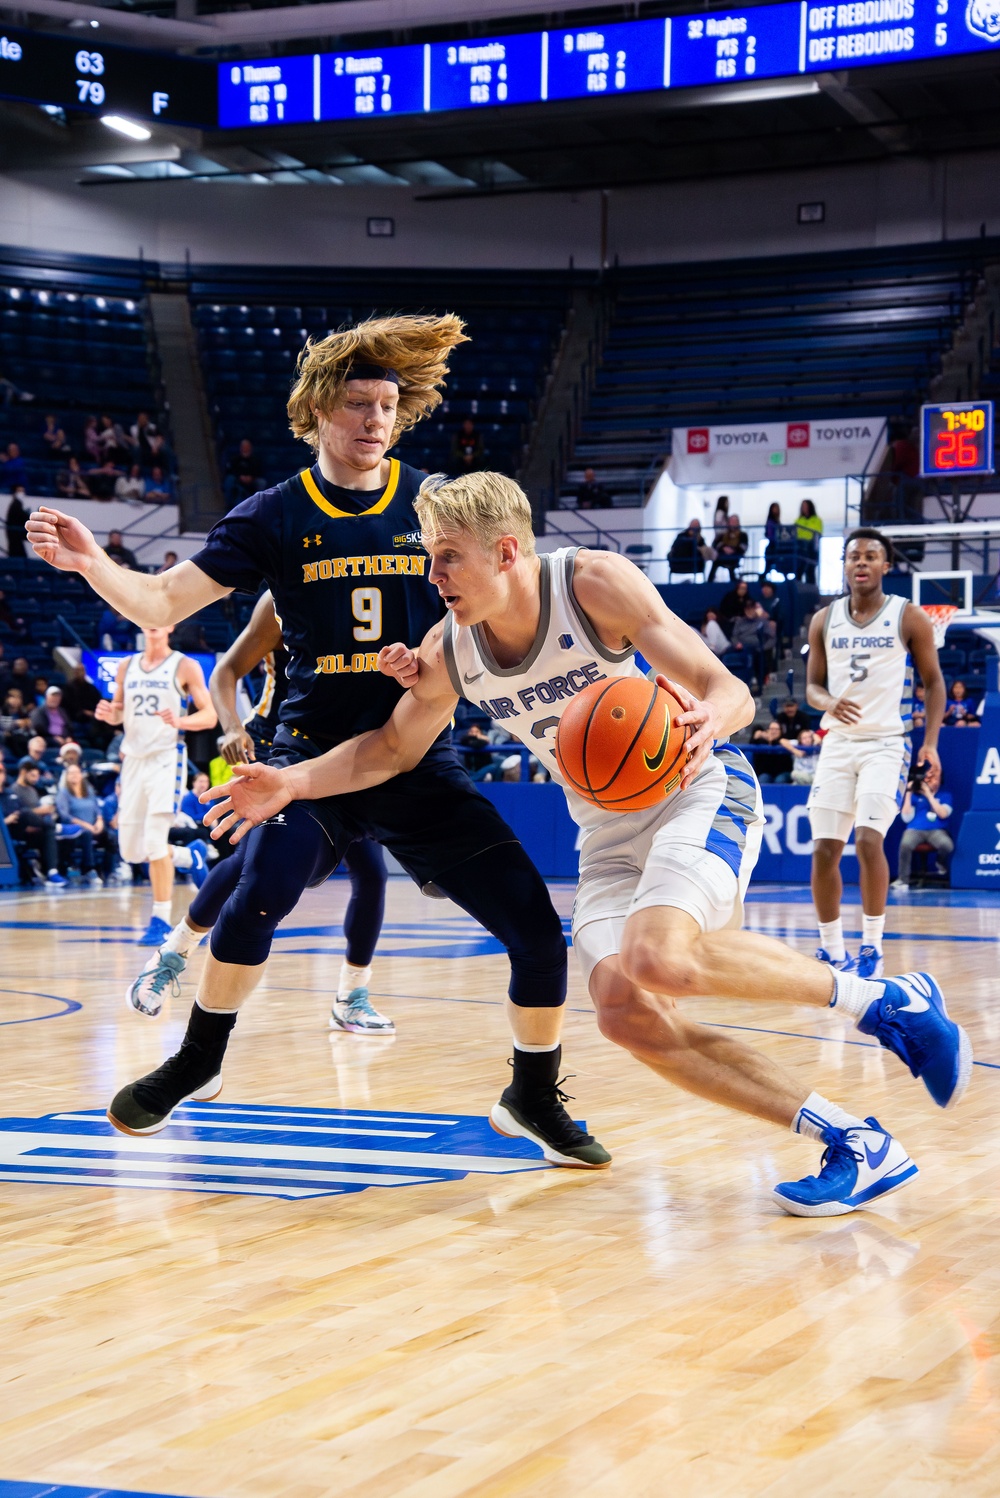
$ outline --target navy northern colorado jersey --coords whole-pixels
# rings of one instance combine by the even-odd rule
[[[321,750],[386,723],[403,691],[398,682],[378,672],[377,659],[381,647],[399,640],[415,648],[444,611],[436,590],[427,582],[427,558],[413,504],[423,474],[391,458],[388,481],[381,491],[352,491],[325,482],[317,466],[241,502],[213,528],[203,549],[190,560],[219,584],[255,594],[263,581],[270,588],[288,656],[286,699],[281,706],[276,745],[291,747],[305,739]]]

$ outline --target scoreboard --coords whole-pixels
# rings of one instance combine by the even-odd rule
[[[920,433],[921,441],[921,475],[926,476],[960,476],[994,473],[994,408],[992,400],[922,406],[921,411]]]
[[[218,66],[219,124],[224,128],[307,120],[322,121],[395,114],[455,111],[740,82],[986,51],[1000,55],[1000,8],[997,0],[848,0],[844,3],[812,4],[807,0],[783,0],[774,4],[560,30],[529,31],[490,38],[389,47],[369,53],[328,53]]]

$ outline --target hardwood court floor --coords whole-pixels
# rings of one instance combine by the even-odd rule
[[[0,901],[4,1103],[0,1113],[0,1477],[218,1498],[564,1498],[564,1494],[687,1498],[994,1495],[1000,1490],[999,932],[995,904],[915,896],[890,912],[889,970],[931,966],[972,1035],[979,1061],[968,1097],[955,1113],[940,1113],[900,1064],[828,1014],[766,1002],[700,1002],[703,1019],[762,1032],[745,1035],[816,1089],[893,1127],[921,1167],[916,1182],[872,1211],[818,1222],[789,1219],[769,1202],[770,1183],[818,1168],[817,1146],[674,1092],[599,1036],[573,963],[564,1055],[575,1105],[616,1157],[608,1173],[543,1169],[459,1115],[484,1116],[506,1080],[505,961],[462,915],[394,879],[373,991],[399,1027],[395,1044],[327,1034],[327,1007],[342,948],[343,881],[309,894],[278,943],[265,982],[236,1027],[220,1106],[257,1175],[214,1189],[210,1128],[197,1119],[116,1159],[97,1119],[113,1092],[176,1048],[194,985],[158,1025],[127,1014],[122,993],[144,955],[133,946],[149,892],[21,896]],[[386,1129],[422,1168],[432,1141],[444,1137],[443,1170],[416,1184],[291,1197],[253,1194],[309,1153],[321,1109],[336,1109],[376,1181],[405,1161],[373,1136]],[[759,888],[747,913],[751,924],[812,947],[811,910],[801,891]],[[89,1168],[136,1184],[84,1184],[75,1166],[91,1150]],[[568,915],[573,892],[558,886],[554,898]]]

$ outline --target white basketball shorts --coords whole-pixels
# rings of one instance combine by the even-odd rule
[[[130,863],[154,861],[168,856],[168,834],[186,785],[187,767],[186,747],[182,744],[149,756],[125,755],[122,766],[118,822],[119,851],[123,860]]]
[[[573,945],[587,981],[598,962],[619,952],[626,920],[639,909],[662,906],[683,910],[693,917],[704,932],[723,929],[741,918],[742,900],[759,855],[765,819],[760,788],[750,762],[732,745],[719,748],[695,783],[650,811],[613,816],[583,834],[578,888],[573,913]]]
[[[858,740],[832,730],[824,737],[807,805],[813,838],[847,842],[852,825],[871,828],[884,837],[895,818],[902,803],[911,759],[912,746],[909,736],[895,735],[880,739]]]

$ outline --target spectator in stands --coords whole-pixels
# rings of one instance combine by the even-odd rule
[[[775,623],[779,642],[782,637],[784,621],[782,604],[774,584],[766,579],[762,579],[760,586],[760,601],[769,618]]]
[[[170,458],[170,450],[163,433],[155,432],[147,435],[147,444],[149,448],[151,465],[158,465],[164,468],[168,465]]]
[[[44,760],[47,747],[45,739],[37,734],[29,739],[26,752],[39,772],[38,785],[43,792],[50,791],[54,783],[54,778]]]
[[[577,490],[577,509],[584,510],[610,508],[613,504],[610,494],[596,482],[595,470],[589,466],[584,473],[584,481]]]
[[[790,783],[793,764],[792,756],[783,745],[782,725],[777,721],[773,721],[764,728],[760,726],[753,731],[751,743],[761,745],[761,752],[755,753],[753,757],[758,780],[763,784],[774,783]]]
[[[780,505],[777,501],[770,504],[765,523],[765,539],[768,544],[778,539],[781,526]]]
[[[41,434],[41,438],[52,457],[58,457],[69,456],[72,450],[64,431],[58,424],[55,414],[47,413],[44,418],[44,426]]]
[[[6,693],[0,713],[0,736],[8,752],[19,759],[25,756],[30,728],[30,719],[29,710],[25,707],[20,689],[11,687]]]
[[[451,459],[454,470],[458,474],[472,472],[481,467],[484,454],[483,440],[472,417],[465,417],[453,437],[451,447]]]
[[[779,719],[784,736],[790,739],[797,739],[803,730],[811,726],[808,719],[802,714],[798,700],[793,697],[788,697],[781,706],[779,713]]]
[[[809,499],[803,499],[795,525],[797,556],[796,580],[814,584],[819,550],[819,540],[823,532],[823,523],[816,511],[814,503]]]
[[[135,626],[116,610],[108,607],[103,611],[98,624],[98,642],[102,649],[113,651],[131,651],[135,650],[136,636]]]
[[[716,536],[713,546],[715,555],[709,575],[709,582],[714,581],[717,572],[721,567],[729,572],[731,581],[735,579],[749,544],[747,533],[741,528],[739,516],[734,514],[728,517],[725,531]]]
[[[56,476],[56,489],[59,496],[65,498],[92,498],[91,490],[81,471],[79,460],[72,455],[68,460],[65,468],[59,470]]]
[[[727,636],[731,637],[733,626],[736,618],[744,614],[746,604],[750,597],[748,581],[742,579],[737,581],[734,588],[724,595],[719,605],[719,620]]]
[[[169,643],[172,649],[188,654],[195,653],[210,654],[210,647],[205,636],[204,623],[195,615],[177,625],[171,634]]]
[[[678,533],[671,546],[667,558],[669,571],[681,574],[703,573],[705,561],[710,552],[704,541],[699,520],[692,519],[685,530]]]
[[[5,519],[8,556],[12,558],[24,558],[26,554],[26,524],[29,512],[24,502],[25,490],[23,485],[14,486],[11,500],[8,506]]]
[[[98,431],[97,417],[90,416],[85,420],[83,435],[83,451],[93,464],[98,465],[102,460],[102,451]]]
[[[803,729],[795,741],[784,737],[781,741],[783,746],[788,749],[794,759],[791,774],[791,783],[801,785],[811,785],[815,777],[821,743],[817,734],[812,729]]]
[[[908,889],[911,874],[913,853],[922,844],[929,844],[935,851],[939,864],[946,875],[955,844],[942,825],[953,813],[953,802],[949,794],[941,790],[941,770],[936,766],[927,765],[920,790],[913,785],[912,780],[908,782],[900,812],[901,819],[906,826],[899,846],[898,876],[892,887],[896,889]]]
[[[95,865],[95,852],[99,849],[103,854],[105,828],[98,801],[79,764],[70,764],[65,771],[62,784],[56,794],[56,807],[60,823],[67,827],[79,829],[73,844],[81,850],[81,873],[87,883],[98,885],[102,882]]]
[[[86,470],[86,479],[91,492],[91,497],[100,500],[110,500],[114,492],[114,488],[118,478],[122,475],[122,471],[111,458],[107,458],[99,465]]]
[[[152,461],[153,453],[150,439],[157,435],[157,428],[146,411],[140,411],[137,416],[136,421],[130,428],[130,438],[134,454],[143,467],[149,467]]]
[[[70,675],[63,692],[63,706],[75,731],[84,739],[91,742],[106,742],[103,730],[107,725],[98,724],[95,715],[96,708],[101,699],[100,691],[87,677],[85,668],[81,663],[71,669]]]
[[[743,615],[734,620],[731,644],[733,649],[745,652],[753,658],[755,675],[761,688],[765,685],[769,674],[773,670],[776,635],[776,626],[768,617],[759,601],[748,599],[745,605]]]
[[[178,554],[173,551],[166,551],[163,562],[157,570],[158,573],[162,573],[177,565],[178,559]]]
[[[34,693],[34,703],[36,707],[44,706],[45,701],[45,697],[49,687],[49,682],[46,676],[40,674],[35,676],[33,685]]]
[[[128,475],[120,477],[116,480],[114,491],[115,498],[120,501],[129,502],[143,501],[146,491],[146,483],[142,476],[141,469],[139,463],[133,463],[130,468]]]
[[[945,725],[954,727],[973,726],[980,726],[980,721],[975,710],[975,706],[967,697],[967,690],[963,681],[957,678],[952,684],[943,721]]]
[[[0,376],[0,394],[3,398],[3,405],[8,406],[16,402],[25,403],[32,402],[35,398],[34,394],[22,390],[7,378]]]
[[[133,570],[139,570],[139,565],[135,554],[124,545],[121,531],[116,529],[109,533],[108,542],[104,548],[106,555],[120,565]]]
[[[20,488],[26,489],[29,481],[27,466],[17,442],[10,442],[5,452],[0,452],[0,483],[12,492]]]
[[[472,722],[458,739],[459,745],[469,751],[461,756],[461,762],[474,781],[489,781],[495,779],[501,761],[495,753],[488,733],[480,723]]]
[[[730,643],[718,620],[718,616],[715,610],[709,609],[705,614],[700,627],[701,636],[712,651],[721,658],[730,648]]]
[[[126,463],[130,457],[130,440],[119,423],[115,422],[111,416],[105,413],[101,416],[97,431],[97,436],[102,463],[110,460],[114,464]]]
[[[230,459],[224,486],[226,498],[230,508],[244,499],[253,495],[260,489],[261,465],[253,450],[253,444],[249,439],[245,438],[240,441],[237,451]]]
[[[198,771],[193,777],[190,787],[181,800],[179,810],[196,824],[201,826],[207,807],[198,800],[199,795],[209,787],[210,783],[209,775],[203,771]]]
[[[62,703],[62,689],[53,685],[46,688],[43,704],[35,708],[31,715],[31,726],[34,734],[44,737],[48,746],[60,746],[71,737],[69,720]]]
[[[912,713],[912,722],[911,727],[914,729],[926,727],[925,689],[922,683],[917,681],[914,685],[914,701]]]
[[[38,763],[29,755],[18,761],[17,778],[13,788],[18,804],[18,816],[10,825],[15,838],[29,847],[40,850],[42,867],[47,871],[45,882],[47,887],[63,887],[67,881],[58,872],[56,837],[55,808],[50,804],[44,804],[39,790],[40,772]]]
[[[145,495],[146,503],[175,503],[175,495],[173,479],[164,473],[164,469],[158,465],[154,465],[151,471],[151,476]]]
[[[33,685],[33,680],[27,659],[22,656],[17,656],[13,661],[9,676],[6,677],[6,689],[13,687],[17,688],[21,693],[23,702],[30,706],[34,706]]]
[[[718,497],[713,518],[713,529],[717,538],[725,531],[729,516],[729,498],[726,494]]]

